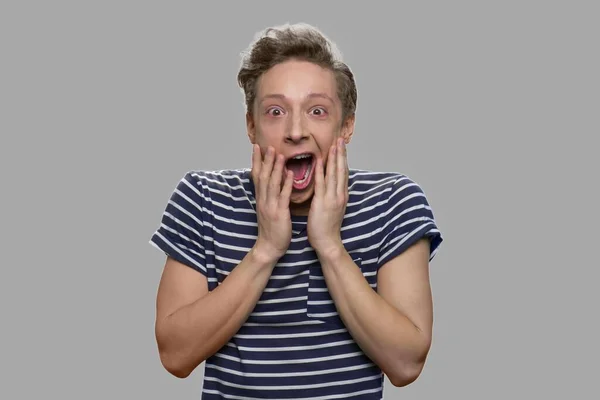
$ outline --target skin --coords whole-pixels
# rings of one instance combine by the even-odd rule
[[[431,343],[433,319],[433,308],[429,277],[429,242],[423,239],[380,268],[378,275],[378,291],[374,292],[342,244],[340,230],[348,199],[348,168],[346,146],[353,132],[354,115],[342,121],[341,103],[337,95],[334,75],[328,70],[307,62],[291,61],[275,66],[260,78],[254,113],[247,116],[248,137],[253,145],[252,174],[257,196],[258,238],[253,248],[220,286],[208,293],[206,278],[190,268],[168,258],[160,285],[157,300],[156,336],[161,360],[166,369],[177,377],[186,377],[201,363],[221,348],[237,332],[256,304],[278,259],[284,254],[291,240],[291,214],[308,215],[308,238],[319,258],[327,285],[341,317],[352,336],[367,355],[378,365],[395,386],[405,386],[417,379],[423,369]],[[309,151],[315,155],[315,171],[309,187],[301,191],[291,191],[291,174],[286,172],[284,162],[290,155]]]

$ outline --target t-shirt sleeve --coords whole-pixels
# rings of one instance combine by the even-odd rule
[[[167,255],[207,276],[207,272],[205,248],[205,228],[202,216],[205,203],[202,188],[192,173],[187,173],[180,181],[173,192],[162,215],[160,224],[151,237],[150,244],[162,251]]]
[[[443,238],[435,220],[433,211],[423,190],[417,183],[405,176],[401,176],[394,183],[390,192],[387,205],[386,214],[382,220],[383,226],[382,230],[383,238],[379,252],[378,267],[381,267],[421,239],[426,238],[430,239],[430,261],[435,257]]]

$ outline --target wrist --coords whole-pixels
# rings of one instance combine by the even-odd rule
[[[250,251],[250,255],[253,261],[261,266],[265,266],[274,267],[274,266],[282,255],[271,249],[267,246],[257,241]]]
[[[341,239],[340,240],[334,241],[330,243],[324,243],[315,248],[315,252],[320,260],[334,261],[342,257],[346,250]]]

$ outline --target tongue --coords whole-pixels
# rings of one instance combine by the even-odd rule
[[[287,164],[287,169],[292,171],[294,175],[294,180],[299,180],[303,179],[306,172],[309,166],[309,158],[303,158],[305,159],[293,160],[295,159],[290,160]]]

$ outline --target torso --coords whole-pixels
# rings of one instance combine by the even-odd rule
[[[383,373],[359,348],[342,322],[328,291],[317,256],[307,239],[306,229],[307,217],[293,215],[293,235],[289,249],[274,268],[270,279],[254,310],[236,335],[221,349],[206,361],[203,399],[260,399],[273,398],[334,399],[382,399]],[[248,169],[192,173],[188,180],[194,183],[202,197],[203,206],[190,212],[201,213],[205,268],[210,290],[214,290],[241,261],[253,245],[257,236],[254,190]],[[392,211],[390,197],[394,195],[394,205],[398,204],[403,192],[420,189],[407,178],[397,173],[373,172],[351,169],[349,180],[349,198],[341,233],[345,247],[373,290],[377,290],[377,272],[389,251],[380,246],[392,231],[390,221],[399,217],[400,206]],[[399,236],[389,246],[392,251],[403,238]]]

